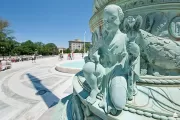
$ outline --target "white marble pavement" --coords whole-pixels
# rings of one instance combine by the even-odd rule
[[[36,120],[41,119],[47,114],[43,114],[54,107],[58,102],[58,101],[72,93],[72,80],[73,74],[62,73],[58,72],[54,69],[55,65],[56,64],[60,62],[57,57],[53,57],[51,58],[46,58],[37,60],[36,63],[32,63],[31,61],[19,63],[14,63],[12,67],[12,69],[6,71],[0,72],[0,120]]]

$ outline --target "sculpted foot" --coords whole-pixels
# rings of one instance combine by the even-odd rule
[[[132,85],[131,88],[129,85],[128,92],[128,97],[127,95],[128,101],[132,101],[133,100],[133,96],[134,92]]]
[[[96,97],[99,92],[99,90],[92,90],[90,94],[91,95],[86,98],[87,102],[91,103],[89,104],[94,104],[96,101]]]
[[[133,99],[133,94],[131,93],[128,97],[128,101],[132,101]]]
[[[117,114],[117,110],[116,109],[109,106],[108,105],[108,110],[112,115],[116,115]]]
[[[100,108],[104,108],[103,109],[105,108],[105,104],[104,100],[102,101],[98,104]]]
[[[109,111],[110,107],[109,109],[106,101],[107,100],[103,100],[99,103],[99,107],[103,109],[105,112],[105,113],[109,113]]]

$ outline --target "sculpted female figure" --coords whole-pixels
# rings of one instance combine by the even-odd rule
[[[116,114],[118,110],[122,110],[125,106],[127,99],[127,81],[126,81],[128,77],[128,53],[126,48],[126,44],[128,40],[127,35],[121,32],[119,28],[120,25],[124,17],[123,11],[122,10],[119,6],[115,5],[108,5],[104,10],[104,28],[105,32],[103,34],[102,39],[100,39],[98,44],[100,44],[101,45],[97,45],[93,48],[92,49],[91,53],[94,54],[93,50],[97,50],[98,53],[100,57],[99,58],[99,62],[88,62],[84,65],[83,69],[84,75],[86,79],[87,82],[91,88],[91,92],[89,97],[86,100],[92,104],[96,101],[96,96],[100,91],[100,89],[103,94],[103,98],[99,106],[104,109],[106,113]],[[129,49],[133,48],[133,44],[130,44]],[[98,82],[102,82],[99,88],[98,87]],[[132,54],[133,54],[133,51],[129,50]]]

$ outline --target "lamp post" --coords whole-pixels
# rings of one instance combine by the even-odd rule
[[[84,56],[85,54],[85,40],[86,30],[84,33]]]

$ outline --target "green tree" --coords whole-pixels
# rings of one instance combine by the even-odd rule
[[[13,33],[13,31],[6,28],[10,27],[9,26],[9,22],[6,20],[4,20],[0,18],[0,42],[4,41],[9,37],[13,39],[15,38],[11,36],[11,33]]]
[[[45,44],[41,42],[36,42],[34,43],[36,50],[39,52],[37,53],[43,55],[44,54],[43,49],[44,51],[43,47],[44,49]]]
[[[65,51],[64,49],[64,53],[71,53],[71,51],[68,47]]]
[[[77,49],[75,49],[74,53],[78,53],[81,52]]]
[[[58,54],[58,50],[57,46],[53,43],[49,43],[45,45],[44,50],[45,50],[47,55],[57,55]]]
[[[53,43],[43,44],[45,43],[39,42],[35,42],[35,43],[30,40],[24,41],[26,42],[18,43],[12,35],[11,37],[12,30],[8,30],[7,28],[9,27],[9,22],[6,20],[0,19],[0,55],[11,55],[15,54],[22,55],[29,55],[33,54],[37,52],[38,54],[47,55],[53,55],[58,54],[58,50],[57,46]]]
[[[19,46],[15,47],[12,51],[12,55],[22,55],[24,53],[22,52],[23,50],[21,46]]]
[[[80,50],[80,53],[84,53],[84,48]]]
[[[10,55],[12,51],[15,47],[17,45],[14,39],[15,39],[15,38],[11,36],[12,31],[7,29],[9,25],[9,22],[6,20],[0,19],[0,54],[4,56],[5,55]]]
[[[91,45],[90,43],[85,43],[85,52],[86,52],[90,49]],[[82,53],[84,53],[84,45],[83,48],[79,51]]]
[[[34,54],[35,50],[36,50],[36,46],[35,45],[31,40],[28,40],[22,43],[21,44],[21,51],[22,49],[21,54],[25,55],[29,55]]]
[[[91,45],[90,43],[85,43],[85,51],[87,52],[89,49]]]
[[[4,20],[0,18],[0,30],[1,32],[6,28],[9,26],[9,22],[6,20]]]
[[[20,45],[17,41],[13,40],[13,38],[8,38],[5,43],[5,51],[6,55],[13,55],[13,49],[14,49]]]

